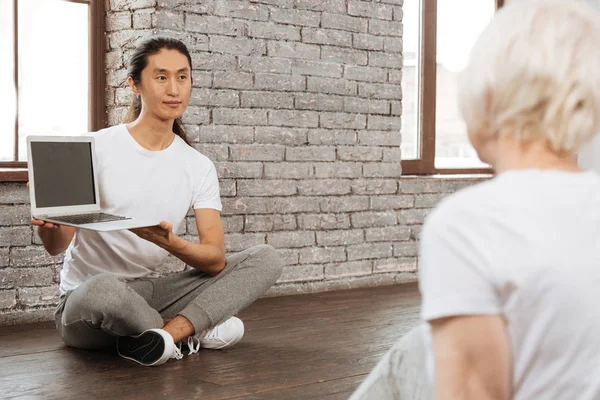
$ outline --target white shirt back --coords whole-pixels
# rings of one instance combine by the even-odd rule
[[[503,315],[507,321],[512,351],[513,379],[513,399],[600,399],[600,311],[597,307],[600,302],[600,176],[594,172],[572,173],[556,171],[521,170],[506,172],[487,182],[468,188],[445,199],[427,219],[421,239],[420,285],[423,297],[422,316],[426,321],[449,316],[488,314]],[[430,334],[428,329],[425,340],[428,347],[430,368],[432,364]]]
[[[129,133],[125,125],[117,125],[95,133],[97,168],[101,206],[104,212],[141,218],[162,220],[172,223],[174,232],[179,234],[186,233],[185,218],[190,208],[209,208],[221,211],[218,177],[213,163],[209,159],[190,147],[178,135],[169,147],[161,151],[150,151],[138,144]],[[106,232],[100,232],[78,229],[66,253],[61,275],[61,293],[73,289],[90,277],[103,272],[110,272],[127,279],[156,276],[156,269],[163,264],[168,255],[167,251],[127,230]]]

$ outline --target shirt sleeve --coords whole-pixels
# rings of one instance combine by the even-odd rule
[[[193,210],[194,209],[208,208],[220,211],[222,210],[222,205],[220,197],[220,190],[217,172],[213,162],[201,185],[194,191],[195,197],[192,203]]]
[[[420,248],[419,283],[422,296],[421,316],[426,321],[446,317],[464,315],[500,314],[502,309],[494,283],[494,276],[491,272],[490,262],[485,248],[490,245],[487,238],[477,229],[482,225],[478,218],[465,212],[456,212],[456,210],[436,210],[426,223],[422,232]]]

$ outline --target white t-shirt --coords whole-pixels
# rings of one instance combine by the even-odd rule
[[[185,233],[185,218],[189,209],[209,208],[221,211],[218,177],[213,162],[189,146],[178,135],[169,147],[161,151],[151,151],[143,148],[130,134],[123,123],[94,133],[96,146],[97,168],[101,207],[105,212],[147,219],[163,220],[173,224],[174,233]],[[103,272],[110,272],[128,279],[156,276],[155,269],[162,265],[168,255],[167,251],[127,230],[106,232],[100,232],[78,229],[66,252],[61,275],[60,291],[64,292],[75,288],[90,277]]]
[[[513,373],[513,400],[532,399],[600,399],[600,176],[594,172],[572,173],[556,171],[521,170],[506,172],[491,180],[463,190],[444,200],[428,217],[421,236],[420,285],[423,298],[421,316],[426,321],[448,316],[488,314],[505,316],[511,344]],[[433,377],[433,356],[431,350],[431,331],[426,329],[425,341],[428,351],[429,375]]]

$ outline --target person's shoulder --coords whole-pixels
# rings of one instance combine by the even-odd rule
[[[426,221],[429,225],[452,224],[459,222],[463,224],[468,222],[473,219],[480,219],[484,214],[490,210],[489,205],[499,198],[497,180],[494,178],[462,189],[453,194],[449,195],[440,201],[436,207],[429,214]]]
[[[125,128],[125,124],[120,124],[108,127],[90,133],[90,135],[94,137],[96,141],[101,140],[101,141],[107,139],[111,138],[122,133]]]
[[[175,137],[177,147],[178,155],[182,157],[190,164],[194,167],[209,170],[212,168],[215,168],[213,161],[193,147],[188,145],[182,138],[176,135],[176,139]]]

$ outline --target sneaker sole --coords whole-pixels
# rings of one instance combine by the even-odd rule
[[[121,357],[135,362],[144,366],[158,366],[163,364],[170,359],[173,349],[172,340],[165,331],[157,329],[150,329],[136,336],[120,337],[117,340],[117,352]],[[139,345],[133,352],[129,347],[133,344]],[[139,352],[143,350],[140,354],[132,354],[135,352]],[[141,340],[143,344],[139,346]],[[155,360],[153,361],[143,361],[145,360]]]

